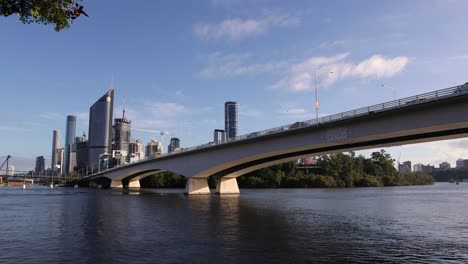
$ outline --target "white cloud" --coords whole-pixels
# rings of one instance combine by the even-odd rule
[[[459,55],[451,56],[450,55],[449,60],[468,60],[468,54],[463,54]]]
[[[239,113],[239,115],[246,117],[255,118],[261,117],[264,114],[260,111],[255,109],[244,109],[246,110],[241,110]]]
[[[252,56],[248,53],[223,54],[218,52],[216,52],[209,55],[205,66],[199,73],[201,76],[208,77],[228,76],[229,77],[248,74],[252,74],[268,72],[276,72],[284,70],[288,67],[288,63],[284,62],[272,62],[252,64],[248,64],[247,60],[248,61]]]
[[[126,115],[132,122],[132,127],[136,128],[154,130],[172,130],[180,126],[180,121],[178,117],[179,115],[187,112],[187,108],[182,105],[172,102],[146,102],[141,105],[141,108],[126,107]],[[116,110],[121,112],[121,107],[120,110]]]
[[[40,118],[41,117],[45,119],[56,121],[57,120],[65,120],[65,115],[61,113],[53,112],[48,112],[40,114]]]
[[[185,107],[179,104],[171,102],[159,102],[149,103],[149,102],[145,104],[147,108],[151,110],[152,113],[156,116],[164,117],[164,118],[168,117],[172,117],[178,114],[182,113],[186,111]]]
[[[269,14],[258,19],[243,19],[237,18],[227,19],[215,24],[211,24],[203,23],[195,25],[194,30],[194,34],[198,37],[205,40],[217,40],[221,39],[234,40],[239,40],[244,38],[258,35],[266,32],[273,27],[291,27],[300,24],[300,19],[287,14]]]
[[[410,61],[408,57],[402,56],[391,58],[386,58],[380,55],[374,55],[367,59],[356,64],[346,61],[350,53],[343,53],[328,57],[313,57],[291,66],[291,70],[282,79],[272,86],[273,89],[289,90],[295,92],[307,91],[312,89],[312,82],[314,79],[315,70],[317,73],[317,78],[326,86],[331,84],[340,79],[353,78],[386,78],[391,77],[403,71]]]
[[[343,40],[334,40],[336,41],[327,42],[329,41],[323,42],[319,45],[319,48],[326,49],[332,48],[337,46],[341,46],[345,44],[345,41]]]
[[[305,109],[301,108],[291,108],[293,109],[289,109],[288,108],[287,113],[294,115],[303,114],[306,112]]]

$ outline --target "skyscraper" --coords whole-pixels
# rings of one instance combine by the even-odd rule
[[[114,99],[114,90],[112,89],[106,93],[97,101],[90,107],[89,128],[88,138],[89,156],[89,165],[95,163],[99,163],[99,159],[101,154],[107,154],[111,153],[112,141],[112,135],[111,137],[112,129],[113,103]]]
[[[180,140],[177,138],[175,137],[170,139],[170,144],[168,146],[168,153],[170,153],[176,150],[176,149],[180,149]]]
[[[40,156],[36,157],[35,171],[34,172],[38,175],[42,175],[44,173],[45,169],[45,161],[44,156]]]
[[[225,103],[225,127],[226,139],[228,139],[233,138],[237,136],[238,122],[237,111],[238,113],[238,107],[237,102],[235,102],[229,101]]]
[[[57,151],[60,147],[60,131],[58,130],[54,130],[53,132],[52,147],[51,164],[51,168],[53,172],[56,169],[58,161],[57,152]]]
[[[76,116],[69,115],[67,116],[66,127],[65,141],[64,150],[64,173],[68,173],[72,171],[73,169],[73,165],[71,165],[71,157],[72,145],[75,139],[76,131]]]
[[[131,133],[131,122],[130,120],[125,118],[125,110],[123,110],[123,114],[122,118],[115,118],[114,121],[114,144],[113,149],[116,150],[121,150],[125,151],[129,154],[129,148]]]
[[[89,155],[88,142],[86,139],[85,135],[81,136],[83,137],[76,137],[75,139],[76,153],[76,166],[79,172],[82,173],[85,171],[88,165],[89,159]]]

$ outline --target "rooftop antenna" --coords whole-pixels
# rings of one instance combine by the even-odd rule
[[[126,97],[124,95],[123,100],[123,118],[121,119],[125,119],[125,101]]]

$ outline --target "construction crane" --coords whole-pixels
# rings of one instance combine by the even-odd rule
[[[0,171],[2,170],[5,164],[7,164],[6,173],[7,176],[8,172],[8,160],[12,157],[9,155],[8,154],[5,160],[0,166]]]
[[[147,132],[151,133],[160,134],[161,136],[161,142],[162,150],[164,150],[163,137],[164,135],[168,135],[172,134],[172,133],[165,131],[152,130],[146,129],[133,128],[132,130],[136,131]]]

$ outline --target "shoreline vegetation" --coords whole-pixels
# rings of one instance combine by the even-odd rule
[[[402,186],[415,185],[432,185],[435,181],[433,176],[423,172],[416,172],[405,174],[399,173],[394,166],[395,160],[384,150],[372,153],[370,158],[366,158],[362,155],[356,156],[354,152],[332,154],[328,155],[318,156],[313,168],[308,171],[297,166],[296,162],[290,162],[272,166],[248,173],[237,178],[239,188],[339,188],[362,187]],[[184,188],[186,180],[183,176],[168,172],[163,172],[145,178],[141,180],[141,187],[146,188]],[[218,177],[208,177],[208,183],[211,188],[215,188]]]

